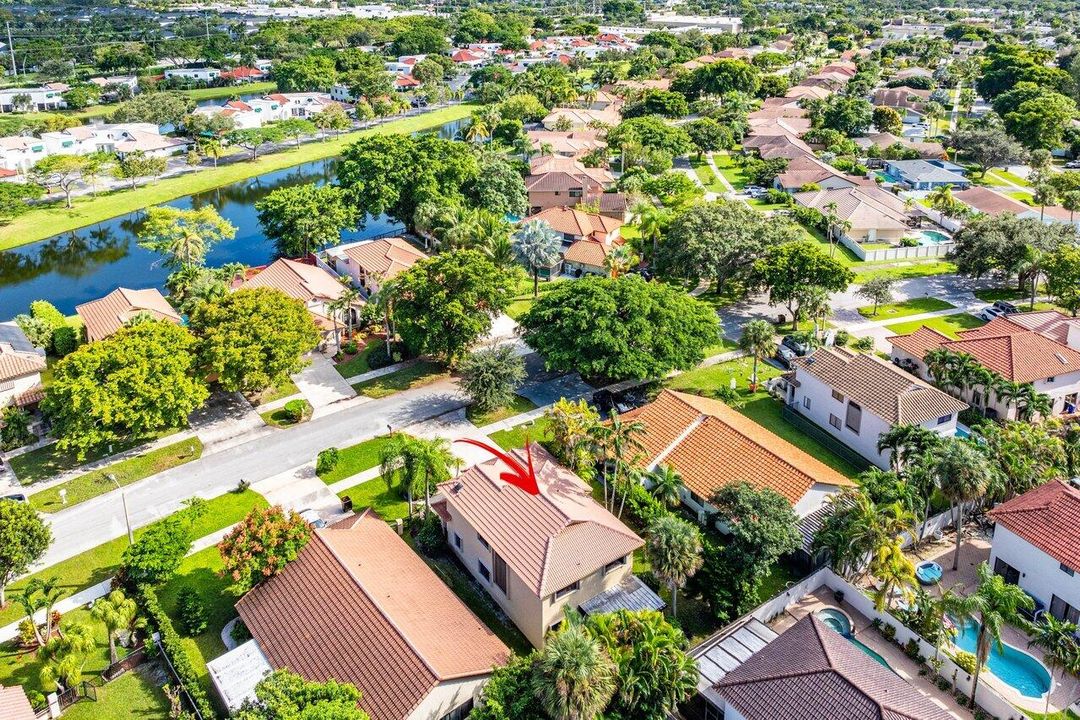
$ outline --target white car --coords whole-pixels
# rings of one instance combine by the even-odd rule
[[[1004,310],[994,306],[989,306],[978,313],[980,318],[988,322],[997,317],[1003,316],[1006,314]]]
[[[314,528],[321,528],[326,527],[328,523],[313,509],[308,508],[297,513],[309,524]]]

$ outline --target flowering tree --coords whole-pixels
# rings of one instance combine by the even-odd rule
[[[311,527],[300,515],[287,512],[280,505],[267,508],[255,508],[217,545],[224,563],[224,572],[230,576],[240,591],[249,590],[263,579],[280,573],[288,563],[295,559],[311,537]]]

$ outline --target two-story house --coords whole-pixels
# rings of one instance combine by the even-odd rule
[[[856,353],[835,347],[822,347],[808,356],[793,359],[786,400],[789,406],[866,459],[883,469],[890,469],[890,450],[878,451],[877,444],[881,435],[897,425],[918,425],[944,436],[956,435],[958,414],[969,406],[924,381],[873,355]]]
[[[134,289],[119,287],[104,297],[76,306],[76,313],[83,323],[87,342],[96,342],[111,336],[136,317],[143,316],[176,324],[181,324],[183,319],[156,288]]]
[[[22,174],[27,173],[36,163],[48,156],[45,142],[42,139],[30,136],[9,136],[0,138],[0,168]]]
[[[69,87],[61,83],[56,83],[35,87],[7,88],[0,90],[0,112],[43,112],[66,108],[67,104],[62,95]]]
[[[46,369],[46,358],[44,350],[33,346],[21,329],[13,322],[0,323],[0,409],[13,404],[24,407],[34,405],[42,399],[41,372]]]
[[[272,288],[304,303],[320,331],[324,347],[338,343],[342,317],[336,317],[329,305],[343,294],[344,287],[334,275],[313,263],[281,258],[262,268],[250,268],[242,275],[235,278],[232,284],[233,289],[267,287]]]
[[[595,214],[568,207],[551,207],[527,218],[524,222],[541,221],[546,223],[563,238],[561,259],[553,266],[540,274],[544,276],[554,276],[561,273],[577,276],[585,274],[606,275],[605,261],[613,246],[623,243],[620,233],[624,220],[605,214]]]
[[[563,622],[565,608],[579,609],[604,593],[625,593],[626,605],[632,609],[661,609],[664,603],[632,574],[632,553],[644,544],[642,539],[592,499],[589,485],[558,463],[542,448],[534,445],[530,449],[540,492],[534,496],[499,478],[505,466],[495,459],[472,466],[455,479],[442,484],[431,505],[443,521],[450,549],[535,647],[543,647],[546,633]],[[528,462],[524,449],[513,452],[523,464]]]
[[[388,237],[345,244],[327,249],[324,254],[326,265],[340,276],[347,276],[368,296],[378,291],[382,283],[393,278],[419,261],[426,258],[426,254],[403,238],[397,237]]]
[[[221,78],[222,72],[219,68],[205,67],[198,67],[196,68],[169,68],[164,71],[164,76],[166,80],[177,80],[185,82],[200,83],[209,83]]]
[[[533,159],[530,163],[530,170],[525,179],[531,215],[553,207],[572,207],[578,204],[597,202],[602,194],[615,182],[610,172],[603,168],[588,168],[576,160],[558,155],[544,155]]]

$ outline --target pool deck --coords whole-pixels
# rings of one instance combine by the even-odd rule
[[[874,628],[869,620],[846,603],[837,603],[829,590],[821,589],[807,595],[800,601],[789,606],[785,612],[769,623],[769,627],[780,634],[808,614],[827,608],[839,608],[852,620],[852,632],[856,638],[879,654],[886,660],[893,671],[931,701],[958,720],[970,720],[973,716],[969,710],[961,705],[950,693],[940,691],[928,676],[919,676],[919,666],[904,654],[901,648],[888,641]]]
[[[952,557],[955,545],[954,535],[950,532],[940,540],[924,543],[918,555],[909,552],[909,558],[916,563],[926,560],[936,560],[944,570],[940,586],[947,589],[959,584],[965,593],[972,593],[977,587],[977,565],[989,561],[991,544],[988,538],[969,526],[969,531],[961,545],[958,570],[952,571]],[[1020,708],[1041,713],[1044,709],[1044,700],[1024,696],[984,668],[979,682],[988,681],[1003,698]],[[1073,676],[1061,677],[1061,673],[1053,673],[1054,688],[1050,697],[1051,712],[1067,707],[1080,693],[1080,680]],[[1026,633],[1015,627],[1006,625],[1001,633],[1002,641],[1043,661],[1043,652],[1038,648],[1028,646],[1029,639]]]

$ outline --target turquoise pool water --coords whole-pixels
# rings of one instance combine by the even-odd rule
[[[850,621],[844,613],[833,608],[824,608],[816,613],[824,624],[841,635],[881,665],[891,671],[892,669],[885,658],[871,648],[854,637],[851,631]]]
[[[1026,697],[1040,698],[1051,688],[1051,679],[1046,667],[1032,656],[1004,642],[1001,648],[993,646],[986,667],[998,678],[1015,689]],[[971,653],[975,652],[979,627],[978,623],[968,622],[953,640],[954,644],[963,651]]]
[[[941,232],[932,230],[922,230],[917,233],[917,237],[919,244],[924,246],[929,245],[935,245],[952,242],[952,239],[947,235]]]

